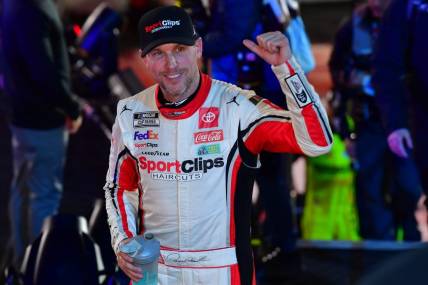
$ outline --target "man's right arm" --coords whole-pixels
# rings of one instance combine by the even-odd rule
[[[307,81],[303,71],[293,57],[284,64],[272,67],[276,77],[279,81],[287,103],[288,111],[284,110],[267,100],[257,96],[250,96],[248,101],[242,102],[241,117],[241,125],[243,128],[243,140],[247,148],[251,153],[255,154],[259,153],[263,150],[271,152],[282,152],[300,154],[304,154],[308,156],[318,156],[326,153],[332,148],[333,138],[326,112],[321,103],[317,93]]]
[[[106,206],[112,241],[112,245],[115,252],[119,252],[119,245],[122,240],[133,237],[137,234],[137,217],[139,201],[138,178],[138,171],[136,168],[136,163],[134,158],[124,144],[122,138],[122,131],[120,125],[119,110],[118,115],[113,126],[108,171],[106,177],[106,183],[104,187],[106,202]],[[118,108],[122,104],[119,101]]]
[[[264,150],[275,152],[303,153],[309,156],[317,156],[328,152],[331,148],[333,140],[327,114],[320,101],[317,93],[307,80],[303,71],[292,56],[288,40],[282,33],[277,31],[265,33],[256,37],[257,43],[244,39],[244,45],[272,66],[273,71],[279,82],[287,103],[288,111],[280,110],[270,102],[257,100],[256,105],[258,112],[248,112],[246,122],[254,121],[251,126],[245,142],[248,149],[254,154]],[[264,123],[263,117],[269,120]],[[259,118],[255,120],[254,116]]]

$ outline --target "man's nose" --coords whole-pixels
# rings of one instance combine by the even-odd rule
[[[177,61],[173,54],[169,53],[168,53],[166,57],[166,63],[168,67],[175,67],[177,65]]]

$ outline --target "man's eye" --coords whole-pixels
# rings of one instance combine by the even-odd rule
[[[155,51],[157,50],[151,52],[151,56],[155,57],[159,57],[163,54],[159,51]]]
[[[179,46],[175,49],[177,50],[175,51],[180,53],[185,51],[185,47],[181,46]]]

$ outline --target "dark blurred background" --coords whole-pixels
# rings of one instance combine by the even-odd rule
[[[104,199],[104,192],[102,188],[105,182],[110,142],[106,135],[104,130],[100,127],[98,118],[93,118],[86,116],[81,129],[76,135],[70,136],[70,141],[65,170],[64,193],[61,205],[60,212],[81,216],[89,218],[93,210],[96,199]],[[304,264],[317,282],[304,284],[353,284],[366,272],[381,261],[399,253],[418,246],[410,244],[394,246],[394,242],[388,243],[360,243],[359,246],[349,242],[335,243],[337,244],[300,242],[299,247],[304,254]],[[301,1],[301,12],[308,34],[313,46],[313,50],[317,64],[315,70],[309,75],[309,79],[321,96],[325,96],[332,86],[327,64],[330,54],[335,33],[343,19],[350,15],[355,3],[351,1],[313,1]],[[7,211],[9,195],[9,188],[12,175],[10,135],[7,118],[8,111],[6,98],[0,92],[0,246],[0,256],[4,256],[9,236],[9,224]],[[138,79],[141,86],[147,86],[151,81],[145,77],[144,70],[141,69],[135,49],[136,35],[135,22],[125,20],[124,29],[120,35],[118,69],[122,75],[131,73],[130,81]],[[72,20],[77,25],[81,25],[97,5],[99,1],[75,1],[69,0],[65,6],[73,16]],[[110,127],[111,119],[110,115],[114,115],[114,99],[102,98],[85,98],[99,115],[104,126]],[[126,2],[110,1],[117,10],[125,13]],[[271,284],[277,284],[273,280]]]
[[[70,142],[65,171],[64,195],[62,201],[61,212],[70,213],[89,217],[95,199],[104,197],[103,187],[107,166],[109,147],[109,141],[97,125],[92,121],[86,118],[80,131],[75,135],[70,137]],[[307,3],[303,2],[301,9],[309,36],[314,44],[330,44],[339,24],[345,16],[349,14],[353,5],[351,1],[329,2],[316,1]],[[1,195],[0,204],[0,222],[1,226],[0,235],[0,254],[7,243],[9,228],[7,214],[7,205],[9,194],[9,188],[12,172],[11,157],[10,134],[6,118],[5,98],[2,94],[0,118],[0,191]],[[89,3],[87,8],[78,11],[84,19],[84,14],[94,8],[94,3]],[[135,64],[128,61],[125,55],[121,60],[124,66]],[[318,60],[326,62],[329,55],[324,52]],[[325,90],[329,86],[320,86]],[[328,85],[328,80],[321,84]]]
[[[103,185],[107,168],[109,145],[109,141],[96,123],[90,119],[85,118],[82,127],[78,133],[70,137],[70,141],[65,170],[64,192],[60,212],[83,216],[89,219],[94,206],[95,199],[104,197]],[[349,1],[326,2],[316,1],[301,3],[302,15],[305,21],[308,34],[314,44],[320,44],[321,53],[317,59],[325,63],[328,57],[328,46],[331,42],[338,26],[344,17],[350,13],[353,3]],[[7,100],[1,93],[0,130],[0,220],[1,227],[0,234],[0,256],[4,256],[4,251],[7,244],[9,233],[8,208],[9,188],[12,175],[10,135],[7,120]],[[129,56],[129,50],[136,42],[136,29],[127,22],[127,29],[121,34],[119,69],[132,68],[139,78],[144,77],[138,68],[138,62],[134,62],[134,58]],[[95,1],[65,1],[64,5],[75,22],[80,25],[99,3]],[[328,91],[329,83],[328,74],[323,74],[326,82],[320,82],[320,88]],[[120,11],[127,5],[119,1],[110,1],[112,5]],[[326,72],[326,67],[319,66],[321,73]],[[317,78],[316,73],[312,77]]]

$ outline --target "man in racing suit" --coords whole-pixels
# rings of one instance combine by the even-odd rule
[[[141,51],[143,62],[158,84],[118,103],[116,120],[114,125],[109,167],[105,189],[107,209],[112,238],[112,244],[117,255],[120,268],[133,280],[143,278],[140,269],[132,264],[132,258],[120,251],[120,244],[132,237],[149,231],[161,242],[161,254],[158,271],[160,284],[255,284],[254,272],[250,240],[250,213],[254,171],[259,166],[258,154],[262,151],[301,153],[314,156],[328,152],[333,141],[326,114],[317,95],[292,57],[287,40],[281,32],[270,32],[257,36],[257,44],[246,39],[243,44],[270,64],[285,94],[289,112],[280,108],[250,91],[243,90],[233,85],[212,79],[199,71],[197,60],[202,56],[202,40],[197,36],[190,19],[183,9],[171,6],[156,9],[144,14],[139,24]]]

